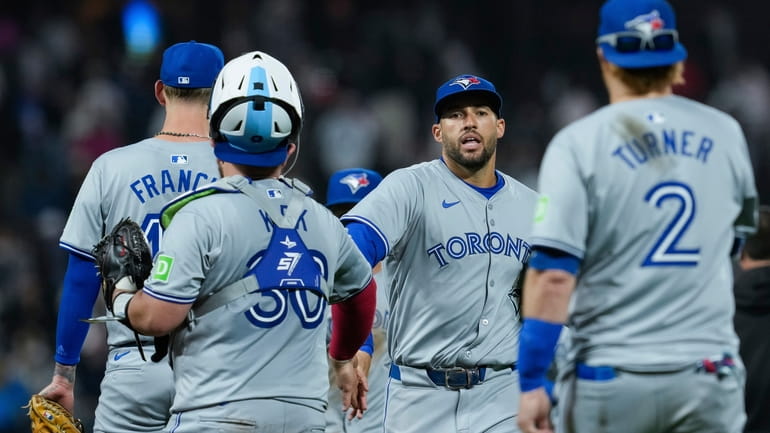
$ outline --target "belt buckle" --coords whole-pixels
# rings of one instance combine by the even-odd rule
[[[478,383],[479,373],[477,368],[468,369],[460,367],[454,367],[444,371],[445,387],[451,390],[468,389]],[[460,380],[464,379],[464,383],[459,384],[458,378]],[[475,383],[473,382],[475,377]]]

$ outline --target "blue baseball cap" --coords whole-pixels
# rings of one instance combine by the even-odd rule
[[[164,51],[160,72],[160,80],[165,85],[180,88],[204,88],[211,87],[224,64],[224,56],[221,50],[214,45],[190,41],[172,45]]]
[[[357,203],[376,187],[382,180],[382,176],[375,171],[361,168],[353,168],[336,171],[330,178],[328,185],[326,206],[330,206],[340,204],[350,204]]]
[[[687,58],[687,51],[678,39],[675,14],[670,4],[664,0],[608,0],[600,10],[600,15],[597,42],[600,46],[605,57],[608,61],[621,67],[630,69],[654,67],[671,65]],[[617,49],[622,41],[616,40],[615,45],[610,41],[614,38],[629,34],[638,34],[630,38],[632,43],[643,41],[640,49]],[[657,49],[650,45],[660,45]]]
[[[458,98],[474,95],[478,95],[486,98],[488,106],[494,111],[498,118],[501,118],[502,97],[491,82],[478,76],[465,74],[455,77],[446,82],[439,87],[436,92],[436,98],[434,106],[434,112],[437,124],[442,112],[449,103]]]

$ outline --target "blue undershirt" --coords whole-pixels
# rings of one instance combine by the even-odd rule
[[[100,290],[100,281],[93,261],[71,253],[69,259],[63,282],[63,286],[59,308],[56,336],[56,350],[55,359],[59,364],[74,365],[80,361],[80,355],[90,324],[80,321],[80,319],[91,317],[94,304]]]

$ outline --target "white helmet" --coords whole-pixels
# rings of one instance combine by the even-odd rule
[[[286,159],[288,143],[297,139],[302,125],[303,107],[298,87],[288,68],[278,60],[263,52],[254,51],[236,58],[226,63],[214,82],[208,111],[211,136],[215,143],[215,154],[220,160],[246,165],[271,167],[281,165]]]

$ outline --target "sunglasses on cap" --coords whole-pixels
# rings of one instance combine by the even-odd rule
[[[678,31],[664,29],[662,30],[655,30],[650,33],[645,33],[630,31],[612,33],[597,37],[596,44],[606,43],[613,47],[618,53],[629,53],[638,52],[643,50],[658,51],[668,51],[673,49],[678,41]]]

